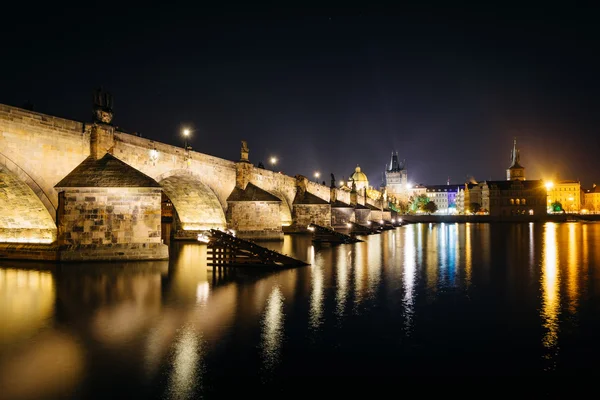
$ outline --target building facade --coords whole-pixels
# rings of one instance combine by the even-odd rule
[[[437,207],[437,214],[456,214],[457,212],[456,199],[461,187],[457,185],[427,185],[425,193],[429,200],[435,203]]]
[[[600,213],[600,188],[595,184],[593,184],[592,188],[584,190],[584,201],[585,205],[584,206],[589,213]]]
[[[581,208],[581,186],[579,181],[571,180],[561,180],[548,185],[547,186],[547,205],[550,209],[550,205],[555,202],[560,202],[565,212],[578,213]]]
[[[511,181],[489,181],[485,182],[489,189],[489,215],[496,216],[538,215],[542,215],[547,213],[547,197],[546,188],[542,180],[513,180]]]

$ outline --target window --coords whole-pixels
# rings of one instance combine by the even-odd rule
[[[521,201],[522,206],[523,205],[526,205],[526,199],[523,198]]]
[[[520,205],[520,199],[516,199],[516,205]]]
[[[514,199],[510,199],[510,204],[513,205],[514,205]]]

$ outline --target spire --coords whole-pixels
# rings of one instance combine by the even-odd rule
[[[520,160],[520,153],[518,149],[517,148],[517,141],[515,136],[513,144],[513,148],[511,152],[511,167],[514,166],[518,165]]]
[[[400,166],[398,159],[398,152],[392,152],[392,155],[390,163],[389,170],[387,171],[393,172],[398,171],[401,169]]]

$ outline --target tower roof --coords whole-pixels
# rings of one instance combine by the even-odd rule
[[[56,188],[81,187],[161,187],[155,180],[139,171],[107,152],[103,157],[99,159],[89,156],[63,179],[55,185]]]
[[[404,163],[400,163],[397,152],[392,152],[391,160],[389,166],[388,172],[398,172],[404,169]]]
[[[524,167],[519,163],[520,161],[520,152],[517,148],[517,141],[515,137],[513,144],[513,148],[511,152],[511,164],[509,168],[510,169],[523,169]]]

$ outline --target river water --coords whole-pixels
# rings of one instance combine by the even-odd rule
[[[600,355],[600,223],[416,224],[365,237],[361,244],[314,247],[309,237],[286,235],[285,240],[264,245],[309,262],[310,266],[269,273],[242,271],[221,276],[206,268],[206,246],[194,243],[172,243],[170,261],[50,266],[42,264],[0,261],[0,399],[102,398],[215,398],[243,386],[246,393],[298,386],[298,376],[507,375],[599,375],[595,361]]]

